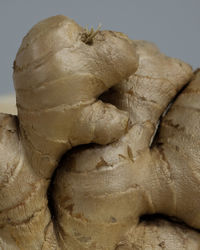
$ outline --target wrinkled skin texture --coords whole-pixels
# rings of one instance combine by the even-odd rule
[[[145,221],[134,227],[128,232],[125,239],[118,244],[115,250],[138,250],[142,249],[151,250],[171,249],[176,250],[186,249],[197,250],[199,249],[200,241],[199,233],[187,228],[186,226],[166,221],[166,220],[157,219],[153,221]]]
[[[154,45],[141,41],[135,41],[139,57],[139,67],[135,74],[124,84],[120,84],[114,87],[101,98],[108,101],[121,109],[129,111],[131,125],[129,131],[116,142],[103,147],[99,146],[88,147],[71,152],[63,159],[62,166],[57,172],[53,187],[53,193],[56,217],[63,249],[68,245],[70,249],[92,249],[115,249],[118,241],[119,248],[124,235],[138,224],[140,216],[144,214],[161,213],[171,216],[175,216],[182,220],[192,227],[199,228],[199,224],[194,225],[193,223],[200,223],[198,216],[199,204],[198,200],[199,194],[195,192],[195,196],[190,195],[198,190],[198,176],[191,172],[186,159],[184,170],[178,162],[182,160],[181,156],[177,161],[177,151],[170,147],[172,151],[168,159],[167,145],[169,140],[168,131],[165,127],[166,122],[182,98],[189,98],[187,91],[194,86],[199,86],[199,74],[195,78],[175,102],[161,124],[160,134],[156,142],[151,146],[152,137],[159,118],[172,98],[189,79],[192,75],[191,67],[177,60],[169,58],[161,54]],[[185,125],[188,118],[182,114],[180,114],[173,117],[183,117],[181,128]],[[191,119],[195,125],[198,120],[198,116]],[[193,140],[187,144],[188,149],[192,148]],[[166,237],[166,249],[171,249]],[[194,240],[191,244],[199,245],[199,241]],[[174,132],[173,137],[179,136],[179,131]],[[185,197],[189,200],[189,204],[185,204]],[[197,144],[194,147],[198,153]],[[177,249],[184,249],[183,245]],[[180,172],[185,170],[188,174]],[[184,133],[181,138],[185,139]],[[182,148],[185,143],[181,142]],[[172,162],[175,157],[176,162]],[[178,239],[179,235],[174,237]],[[148,237],[146,241],[148,246]],[[173,233],[173,229],[169,234]]]
[[[58,249],[58,244],[50,212],[48,207],[47,190],[51,180],[53,172],[63,154],[72,147],[81,144],[93,143],[104,144],[110,143],[116,140],[127,131],[128,121],[128,113],[117,109],[115,106],[97,100],[98,96],[114,85],[126,79],[136,71],[138,64],[138,58],[134,44],[124,34],[108,31],[100,31],[94,38],[93,44],[89,45],[82,42],[81,37],[86,31],[73,21],[63,16],[56,16],[45,20],[35,25],[25,37],[15,59],[13,76],[16,92],[18,113],[18,117],[2,114],[0,116],[0,148],[1,152],[0,159],[0,247],[4,249]]]
[[[155,45],[142,41],[131,41],[122,33],[107,31],[98,31],[91,44],[85,44],[81,39],[85,31],[73,21],[63,16],[57,16],[45,20],[34,26],[24,39],[16,57],[13,75],[17,97],[18,117],[4,114],[0,114],[0,180],[0,249],[65,249],[74,250],[95,249],[99,250],[152,249],[198,249],[200,245],[200,234],[191,228],[200,229],[199,206],[199,148],[198,141],[199,119],[198,112],[199,104],[200,75],[197,71],[193,77],[192,68],[182,61],[167,57],[159,52]],[[181,219],[192,228],[163,220],[140,223],[139,219],[142,214],[161,213]],[[183,86],[192,81],[178,97],[162,120],[159,135],[151,144],[160,117],[170,102]],[[49,189],[49,204],[46,196]],[[84,144],[71,150],[70,148]]]
[[[32,162],[33,167],[37,174],[46,177],[50,177],[55,167],[55,163],[60,156],[72,147],[81,144],[91,143],[106,144],[119,138],[125,131],[127,126],[128,116],[125,112],[118,110],[113,106],[97,100],[97,97],[109,88],[127,78],[136,71],[138,59],[136,54],[136,50],[133,44],[126,36],[119,33],[108,31],[101,31],[95,37],[92,45],[88,45],[81,41],[81,35],[85,30],[73,21],[63,16],[54,16],[39,23],[32,28],[23,40],[22,44],[17,54],[14,64],[14,73],[13,75],[17,98],[18,113],[21,129],[26,140],[27,151]],[[52,168],[48,165],[51,161]]]

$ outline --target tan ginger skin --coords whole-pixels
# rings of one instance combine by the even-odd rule
[[[200,248],[200,219],[199,162],[200,156],[199,143],[200,71],[193,73],[191,67],[182,61],[162,55],[154,44],[143,41],[132,41],[122,33],[109,31],[87,31],[65,16],[54,16],[35,25],[24,38],[15,60],[13,77],[16,91],[18,116],[0,113],[0,249],[11,250],[53,249],[74,250],[147,250],[162,249],[177,250],[188,249],[195,250]],[[149,221],[139,219],[143,214],[162,214],[182,220],[185,225],[163,218],[155,218]],[[159,119],[166,112],[159,127],[159,132],[154,138]],[[164,111],[178,93],[178,96],[167,112]],[[178,92],[188,84],[182,92]]]

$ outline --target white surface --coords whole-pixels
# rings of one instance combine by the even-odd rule
[[[15,97],[14,95],[10,95],[8,96],[0,96],[0,113],[6,113],[13,114],[17,114],[16,103]]]

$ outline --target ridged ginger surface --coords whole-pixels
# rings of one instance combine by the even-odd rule
[[[24,38],[15,60],[13,77],[16,92],[18,115],[0,114],[0,249],[11,250],[51,249],[72,250],[147,250],[172,249],[176,250],[200,248],[200,193],[199,189],[200,181],[200,153],[199,138],[200,120],[199,116],[200,102],[200,74],[198,70],[194,73],[189,65],[180,60],[168,57],[161,53],[155,45],[145,41],[131,40],[122,33],[110,31],[89,31],[81,27],[72,20],[63,16],[56,16],[44,20],[35,25]],[[161,214],[150,219],[144,219],[150,214]]]

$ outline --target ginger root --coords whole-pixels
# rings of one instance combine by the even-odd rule
[[[64,16],[56,16],[47,19],[35,25],[24,38],[15,60],[13,77],[15,86],[18,112],[18,117],[1,114],[0,119],[0,149],[1,153],[0,160],[1,177],[0,186],[0,246],[4,249],[54,249],[58,247],[51,216],[48,206],[47,191],[53,173],[63,154],[73,146],[90,143],[106,144],[116,140],[127,130],[128,122],[128,113],[119,110],[114,106],[97,100],[98,96],[114,85],[126,79],[136,71],[138,63],[138,58],[134,44],[126,36],[119,33],[108,31],[99,31],[93,39],[93,45],[88,45],[81,41],[81,36],[84,31],[78,24]]]
[[[132,228],[127,234],[125,239],[118,244],[115,250],[138,250],[142,249],[151,250],[163,250],[161,249],[178,250],[184,249],[193,250],[198,250],[200,245],[200,240],[199,233],[187,228],[187,226],[181,225],[177,223],[169,222],[165,220],[161,219],[156,219],[152,221],[146,221],[142,222],[137,226]]]
[[[17,99],[18,117],[0,113],[0,249],[13,250],[49,249],[76,250],[175,249],[198,249],[200,245],[200,222],[199,213],[200,195],[198,188],[200,182],[199,173],[199,109],[200,75],[198,70],[194,73],[189,65],[179,60],[163,55],[154,44],[143,41],[132,41],[122,33],[110,31],[100,31],[89,33],[69,18],[62,16],[56,16],[44,20],[35,25],[25,37],[15,59],[13,76]],[[162,214],[179,219],[186,225],[163,219],[155,219],[149,222],[139,219],[146,214]],[[90,36],[90,43],[82,38]],[[172,105],[168,104],[177,96]]]
[[[139,218],[144,214],[161,213],[171,216],[176,216],[194,227],[191,220],[186,220],[187,216],[193,217],[195,213],[189,210],[191,203],[184,205],[186,192],[191,193],[191,189],[182,187],[182,192],[177,190],[175,184],[183,179],[177,166],[167,162],[159,140],[153,146],[152,141],[158,121],[170,101],[185,84],[189,81],[193,74],[190,66],[178,60],[167,57],[159,52],[153,44],[142,41],[134,41],[139,57],[139,66],[136,72],[125,83],[114,86],[101,98],[110,102],[119,108],[129,112],[131,125],[127,133],[117,141],[106,146],[95,146],[76,149],[64,158],[58,170],[52,187],[54,208],[62,249],[69,247],[69,249],[114,249],[126,233],[139,223]],[[179,209],[186,210],[183,217]],[[196,195],[189,199],[198,199]],[[162,133],[163,122],[160,129]],[[172,174],[177,170],[177,175]],[[200,204],[197,200],[196,207]],[[165,116],[166,120],[170,113]],[[181,195],[179,200],[177,194]],[[184,175],[187,179],[189,175]],[[192,81],[189,86],[193,85]],[[184,95],[184,91],[180,96]]]

